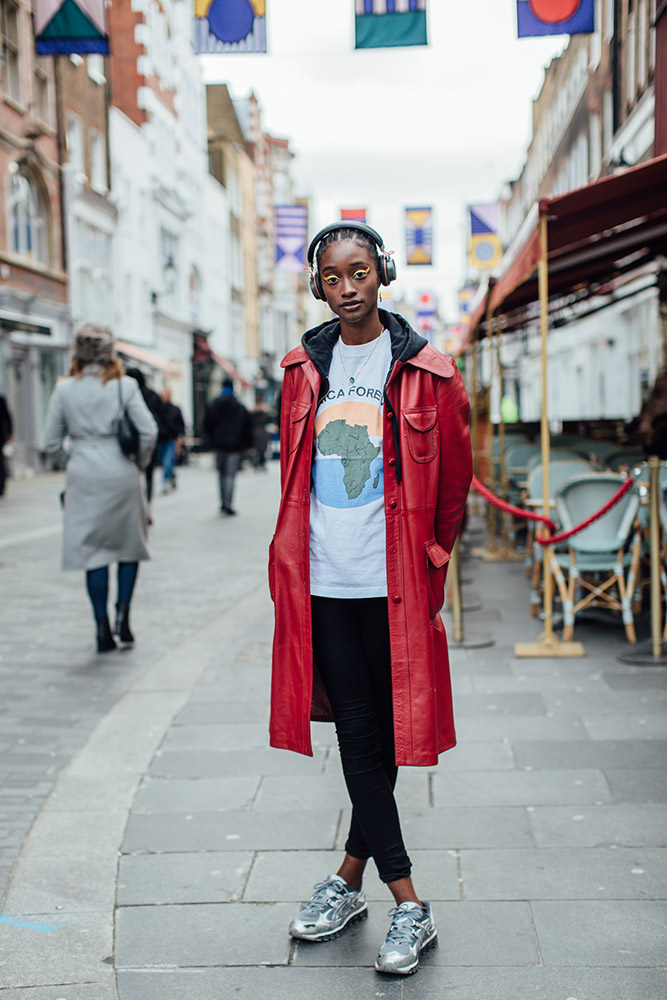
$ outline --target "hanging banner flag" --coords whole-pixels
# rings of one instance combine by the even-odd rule
[[[517,19],[518,37],[531,37],[558,34],[568,34],[593,33],[595,29],[595,0],[517,0]]]
[[[275,226],[275,267],[276,271],[302,272],[306,264],[307,228],[307,205],[294,204],[296,205],[275,206],[274,212]]]
[[[437,301],[435,294],[430,291],[422,291],[417,294],[416,311],[416,328],[421,335],[433,342],[436,327]]]
[[[408,265],[432,265],[432,210],[429,206],[424,208],[409,208],[405,209],[406,221],[406,248]]]
[[[75,54],[109,54],[109,46],[105,4],[105,0],[34,0],[35,49],[38,55]]]
[[[498,234],[499,208],[498,203],[469,206],[471,234],[469,249],[469,261],[472,267],[484,270],[492,269],[500,262],[502,255],[502,247]]]
[[[267,53],[266,26],[266,0],[194,0],[195,15],[194,24],[194,48],[196,54]]]
[[[366,223],[366,209],[341,209],[341,221],[352,221]]]
[[[469,325],[472,302],[476,293],[478,286],[477,284],[467,283],[459,289],[457,294],[458,300],[458,308],[459,324],[465,326]]]
[[[355,0],[355,49],[427,45],[426,0]]]

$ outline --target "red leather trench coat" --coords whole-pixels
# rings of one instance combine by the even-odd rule
[[[441,618],[447,565],[464,510],[472,474],[468,400],[457,365],[414,333],[403,318],[381,311],[381,316],[392,336],[393,365],[385,389],[383,413],[383,456],[389,622],[396,764],[426,766],[437,763],[438,754],[456,744],[446,635]],[[269,583],[275,610],[270,731],[270,745],[312,756],[310,720],[331,721],[331,710],[313,659],[310,596],[309,523],[314,421],[325,376],[302,345],[285,356],[281,425],[281,504],[269,555]],[[336,343],[337,322],[310,332],[328,334],[330,343]]]

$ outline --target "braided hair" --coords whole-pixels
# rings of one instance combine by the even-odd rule
[[[339,228],[327,233],[318,244],[315,254],[317,270],[319,271],[321,256],[328,246],[334,242],[353,241],[359,246],[364,247],[368,250],[371,256],[375,261],[377,273],[380,274],[380,260],[376,244],[370,235],[359,230],[348,228]]]

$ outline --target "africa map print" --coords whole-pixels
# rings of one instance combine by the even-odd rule
[[[314,491],[318,501],[328,507],[344,508],[365,506],[383,497],[383,476],[381,450],[381,415],[376,405],[353,401],[346,401],[329,407],[317,417],[315,431],[319,454],[313,470]]]

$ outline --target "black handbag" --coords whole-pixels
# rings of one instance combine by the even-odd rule
[[[123,454],[131,460],[137,461],[139,453],[139,433],[135,425],[127,413],[122,397],[121,382],[118,378],[118,387],[120,408],[117,427],[117,437],[119,445]]]

